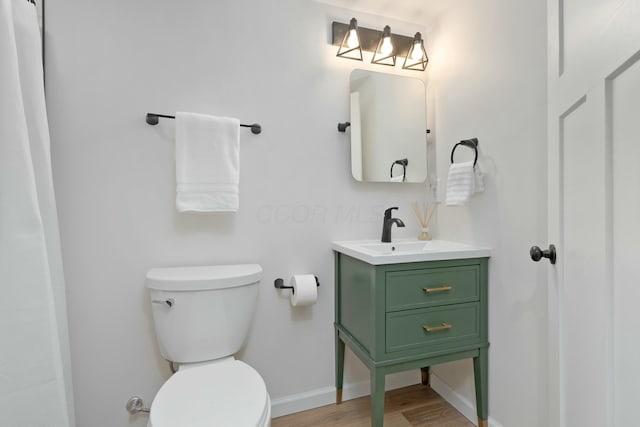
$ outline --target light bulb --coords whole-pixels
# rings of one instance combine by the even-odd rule
[[[391,36],[386,36],[388,37],[384,37],[380,50],[381,53],[385,56],[387,56],[391,54],[393,50],[393,45],[391,41]]]
[[[353,29],[349,30],[349,35],[347,39],[347,46],[351,49],[358,47],[359,45],[358,35],[356,29]]]
[[[418,41],[414,44],[413,49],[411,55],[411,59],[415,61],[419,61],[423,59],[423,54],[421,46],[421,41]]]

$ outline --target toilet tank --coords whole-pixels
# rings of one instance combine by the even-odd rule
[[[255,264],[193,267],[155,268],[148,271],[146,278],[150,294],[153,318],[159,349],[164,358],[173,362],[184,363],[204,362],[233,355],[242,347],[250,327],[257,300],[258,287],[262,271],[261,266]]]

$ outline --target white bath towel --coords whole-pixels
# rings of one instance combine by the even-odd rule
[[[448,176],[446,195],[446,205],[464,205],[475,191],[475,175],[473,161],[470,162],[456,163],[451,164]]]
[[[178,112],[176,116],[176,178],[177,186],[176,207],[179,212],[234,212],[239,209],[239,120],[234,118],[216,117],[200,114]]]

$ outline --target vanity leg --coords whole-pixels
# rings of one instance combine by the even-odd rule
[[[385,375],[384,371],[373,368],[370,368],[371,388],[371,427],[383,427],[384,413],[385,380]]]
[[[421,382],[423,385],[430,386],[430,372],[429,367],[424,367],[419,369],[421,369]]]
[[[473,358],[474,373],[476,396],[476,401],[478,421],[478,427],[488,427],[487,418],[488,420],[488,350],[486,347],[479,349],[479,355]]]
[[[336,389],[336,404],[342,404],[342,393],[343,383],[344,367],[345,347],[345,343],[340,339],[338,329],[335,332],[335,371],[336,379],[335,377]]]

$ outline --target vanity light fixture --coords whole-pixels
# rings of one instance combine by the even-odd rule
[[[425,70],[429,59],[427,55],[424,47],[424,43],[420,32],[417,32],[414,37],[412,43],[406,56],[404,63],[402,67],[403,69],[423,71]]]
[[[391,31],[390,26],[386,25],[384,28],[376,49],[373,56],[371,63],[376,64],[392,66],[395,66],[396,60],[395,46],[393,43],[391,36]]]
[[[348,30],[345,34],[338,50],[337,56],[340,57],[362,61],[362,51],[360,37],[358,30],[357,22],[356,18],[352,18],[349,25]]]
[[[340,57],[362,61],[363,57],[362,51],[374,53],[370,63],[391,66],[395,66],[397,57],[405,58],[402,69],[425,71],[428,60],[424,47],[424,43],[420,32],[411,37],[392,33],[388,25],[381,31],[358,26],[356,18],[352,18],[349,24],[333,21],[332,26],[332,38],[331,45],[340,47],[336,56]]]

